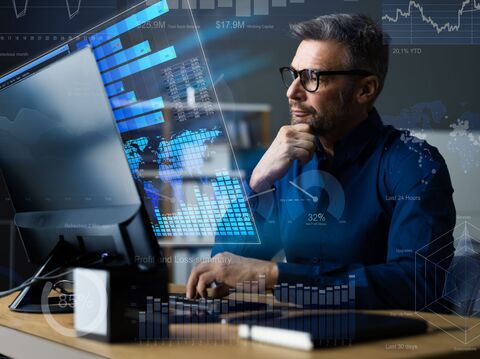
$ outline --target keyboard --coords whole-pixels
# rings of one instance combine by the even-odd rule
[[[169,302],[170,307],[175,310],[175,313],[180,314],[187,314],[201,312],[206,312],[206,313],[219,315],[237,312],[266,310],[268,307],[266,303],[241,301],[224,298],[220,299],[209,298],[189,299],[182,295],[170,295]]]

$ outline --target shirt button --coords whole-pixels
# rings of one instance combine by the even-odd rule
[[[313,263],[318,263],[319,262],[319,258],[317,257],[313,257],[312,260]]]

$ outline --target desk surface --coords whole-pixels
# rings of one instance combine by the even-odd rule
[[[168,357],[195,359],[210,358],[263,358],[290,359],[293,355],[298,359],[327,357],[340,358],[363,357],[368,358],[435,357],[478,357],[480,348],[480,318],[462,318],[450,315],[439,316],[429,313],[421,314],[431,324],[429,331],[426,335],[388,339],[374,342],[356,344],[349,347],[339,347],[328,349],[322,349],[310,352],[304,352],[242,340],[236,337],[236,327],[219,324],[209,324],[213,330],[223,333],[228,330],[230,341],[225,343],[205,342],[180,342],[164,344],[159,343],[107,344],[87,339],[65,336],[60,334],[51,327],[43,315],[35,314],[22,314],[9,311],[8,306],[16,295],[0,299],[0,326],[8,328],[101,356],[112,358],[135,358],[140,356],[144,359],[163,357]],[[73,328],[73,315],[69,314],[54,315],[57,322],[67,328]],[[404,311],[382,311],[378,313],[386,314],[417,317],[415,313]],[[179,286],[174,286],[171,291],[179,293]],[[469,328],[467,335],[461,328],[465,326]]]

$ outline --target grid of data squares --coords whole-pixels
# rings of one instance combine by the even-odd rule
[[[212,180],[211,184],[214,190],[214,200],[202,194],[199,188],[195,188],[195,197],[198,205],[192,206],[181,201],[180,207],[176,214],[172,215],[162,215],[157,207],[155,213],[158,220],[158,225],[153,225],[154,231],[156,236],[243,236],[251,236],[255,235],[252,220],[238,179],[232,179],[227,172],[221,172],[216,174],[216,179]]]
[[[217,181],[212,182],[215,196],[219,207],[225,211],[225,215],[218,224],[217,229],[217,235],[223,236],[228,235],[254,235],[253,225],[241,187],[239,179],[233,179],[225,172],[217,176]]]
[[[159,177],[164,181],[178,180],[182,176],[184,170],[188,171],[192,173],[200,174],[204,161],[206,150],[206,143],[210,143],[222,133],[218,130],[210,130],[208,131],[203,129],[198,131],[186,131],[169,141],[161,141],[158,147]]]

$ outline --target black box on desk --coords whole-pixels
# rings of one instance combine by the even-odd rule
[[[145,272],[129,269],[100,269],[74,268],[74,296],[75,300],[74,321],[75,330],[78,336],[108,342],[118,342],[139,340],[139,317],[141,312],[145,313],[147,306],[147,297],[159,299],[163,302],[168,303],[168,287],[166,270],[158,270],[154,272]]]

